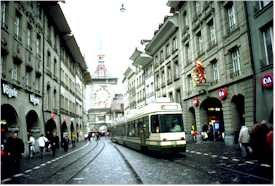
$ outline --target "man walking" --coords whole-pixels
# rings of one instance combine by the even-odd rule
[[[17,132],[13,132],[11,137],[8,138],[7,142],[6,149],[10,162],[10,173],[13,174],[18,173],[16,172],[20,171],[20,161],[22,157],[22,153],[24,153],[24,144],[22,140],[22,139],[19,138]]]
[[[248,156],[249,152],[248,147],[250,139],[250,135],[248,129],[244,124],[241,128],[239,136],[239,141],[242,154],[242,157],[246,158]]]
[[[48,142],[48,139],[45,137],[44,136],[42,133],[41,135],[38,139],[38,143],[40,150],[40,157],[42,160],[43,156],[43,152],[45,147],[46,142]]]

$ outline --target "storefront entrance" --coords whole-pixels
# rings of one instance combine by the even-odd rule
[[[57,134],[57,129],[55,121],[53,119],[49,119],[47,122],[45,127],[46,137],[49,139],[53,137],[53,134]]]
[[[12,106],[8,104],[4,104],[2,105],[1,106],[1,143],[4,144],[9,136],[10,136],[12,132],[19,132],[18,116],[16,111],[13,106]]]
[[[203,130],[207,130],[208,138],[208,140],[213,141],[223,141],[224,139],[224,125],[223,114],[222,105],[219,99],[211,97],[208,98],[202,102],[200,109],[200,114],[201,122]]]
[[[65,121],[62,123],[61,130],[61,138],[64,138],[66,134],[67,137],[68,135],[68,130],[66,122]]]
[[[39,119],[37,113],[33,110],[32,110],[28,112],[26,116],[27,132],[32,134],[35,138],[38,138],[39,137],[41,132],[40,130],[39,123]]]
[[[244,96],[240,94],[233,96],[231,101],[232,107],[232,126],[234,133],[234,143],[237,144],[238,142],[239,131],[240,131],[242,124],[245,124],[245,120],[244,105]]]

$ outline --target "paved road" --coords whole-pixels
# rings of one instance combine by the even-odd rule
[[[230,184],[273,183],[273,169],[271,165],[255,160],[245,160],[240,158],[240,154],[237,148],[233,146],[226,146],[222,143],[188,144],[186,153],[182,153],[178,155],[166,155],[158,156],[151,154],[144,154],[125,147],[120,145],[114,144],[109,139],[101,139],[99,142],[93,141],[89,143],[84,143],[66,153],[61,153],[55,158],[46,158],[41,161],[33,161],[31,165],[25,165],[23,171],[6,179],[2,180],[2,183],[9,184],[37,184],[41,183],[46,184],[138,184],[217,184],[223,184],[232,183]]]

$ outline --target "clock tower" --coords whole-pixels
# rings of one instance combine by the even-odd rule
[[[111,76],[108,72],[106,67],[105,66],[104,55],[98,55],[98,64],[96,70],[92,76],[92,80],[90,84],[89,85],[90,93],[89,100],[91,107],[88,112],[89,116],[89,120],[90,128],[92,129],[96,128],[97,129],[104,125],[108,126],[110,124],[111,120],[111,103],[113,98],[115,94],[115,86],[117,86],[117,78]]]

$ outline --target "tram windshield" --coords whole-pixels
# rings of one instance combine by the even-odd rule
[[[151,132],[154,133],[159,133],[176,132],[183,132],[184,130],[182,119],[182,115],[180,114],[164,114],[160,115],[152,115],[151,118]]]

